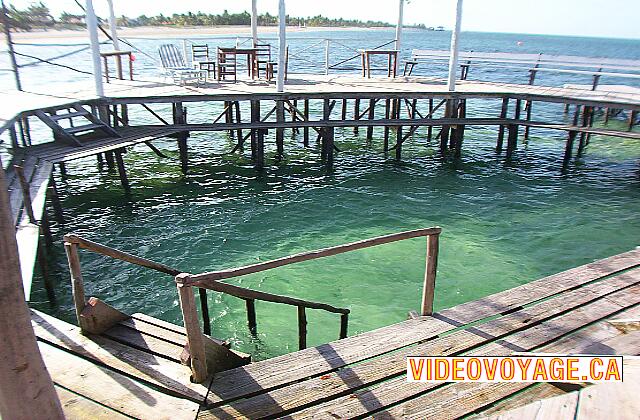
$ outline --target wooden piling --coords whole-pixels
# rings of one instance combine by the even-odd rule
[[[506,156],[507,160],[510,160],[512,158],[513,152],[517,146],[518,130],[518,124],[509,124],[508,127],[507,151]]]
[[[276,128],[276,135],[277,157],[281,159],[284,155],[284,128]],[[285,121],[284,108],[284,100],[276,100],[276,120],[279,126]]]
[[[131,191],[129,182],[127,176],[123,158],[122,153],[123,155],[123,149],[117,149],[115,152],[115,156],[121,183],[126,193],[130,193]]]
[[[455,138],[455,157],[458,158],[461,156],[461,152],[465,129],[465,125],[461,124],[456,125],[454,140]],[[458,108],[458,112],[457,114],[458,118],[463,119],[466,117],[466,99],[461,99]]]
[[[357,121],[360,119],[360,98],[356,98],[354,101],[354,120]],[[354,125],[353,130],[353,131],[356,136],[359,132],[359,128],[358,125]]]
[[[49,185],[48,189],[56,218],[57,222],[64,225],[64,218],[63,209],[60,200],[57,188],[53,174],[50,179]]]
[[[630,112],[628,126],[628,131],[632,131],[633,127],[635,124],[636,118],[637,120],[638,111],[633,110],[631,111]]]
[[[254,165],[257,170],[262,170],[264,167],[264,138],[267,133],[267,129],[257,129],[256,146],[256,152],[255,163]]]
[[[260,122],[260,101],[256,100],[250,100],[250,115],[251,123],[254,124]],[[257,153],[257,129],[253,128],[250,135],[251,143],[250,142],[251,150],[251,154],[252,160],[255,164]]]
[[[526,119],[526,121],[530,121],[532,116],[532,105],[533,101],[528,99],[525,103]],[[530,133],[530,129],[531,127],[529,125],[525,125],[524,129],[523,140],[525,142],[527,142],[529,138]]]
[[[574,141],[577,134],[577,131],[569,131],[568,137],[565,149],[564,157],[563,162],[563,168],[567,166],[571,158]],[[581,106],[576,104],[576,108],[573,120],[573,126],[577,126],[579,119]]]
[[[384,137],[383,149],[386,153],[389,149],[389,131],[390,129],[388,125],[384,125]],[[391,105],[391,100],[389,99],[385,99],[385,119],[388,120],[390,119],[392,114]]]
[[[375,117],[375,111],[376,99],[370,99],[369,102],[368,119],[372,121]],[[373,134],[374,128],[372,125],[367,127],[367,131],[366,138],[368,142],[372,141],[373,137]]]
[[[593,108],[589,106],[585,106],[583,110],[582,121],[582,127],[587,127],[589,124]],[[579,140],[578,149],[576,155],[578,157],[582,155],[586,144],[587,137],[587,133],[581,131]]]
[[[310,128],[306,125],[303,129],[303,137],[304,135],[303,142],[304,146],[307,147],[309,146],[309,132]],[[303,112],[304,118],[305,121],[309,121],[309,99],[304,99],[304,108]]]
[[[115,166],[114,155],[112,151],[108,151],[104,153],[105,161],[106,159],[107,167],[108,171],[113,171],[115,170]]]
[[[235,115],[235,123],[239,125],[242,121],[241,116],[240,102],[238,101],[234,101]],[[242,129],[238,128],[237,131],[237,140],[240,145],[240,149],[242,150],[242,143],[244,138],[243,136]]]
[[[247,314],[248,326],[250,333],[253,337],[257,337],[257,326],[255,306],[255,299],[245,299]]]
[[[343,120],[343,121],[347,119],[348,101],[346,98],[343,98],[342,100],[341,115],[341,120]]]
[[[429,118],[433,118],[434,106],[434,102],[433,98],[429,98]],[[433,126],[429,125],[427,129],[427,136],[428,142],[432,142],[432,138]]]
[[[501,124],[499,128],[498,136],[496,145],[496,149],[497,153],[501,153],[503,146],[505,130],[505,125]],[[503,98],[500,116],[501,119],[505,119],[508,112],[509,98]]]

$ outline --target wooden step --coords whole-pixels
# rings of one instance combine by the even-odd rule
[[[73,134],[86,131],[98,130],[102,130],[106,126],[99,124],[94,123],[85,125],[66,128],[64,128],[65,132],[70,133],[68,134]]]
[[[89,113],[88,111],[84,110],[82,111],[71,112],[64,114],[54,114],[50,116],[52,120],[56,121],[66,119],[71,119],[75,117],[84,116],[88,115]]]

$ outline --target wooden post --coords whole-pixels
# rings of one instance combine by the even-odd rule
[[[429,98],[429,118],[433,119],[433,108],[434,102],[433,98]],[[432,135],[433,129],[432,125],[429,125],[427,129],[427,134],[428,142],[432,142]]]
[[[427,245],[426,264],[424,281],[422,298],[421,313],[424,316],[432,315],[433,311],[434,296],[439,248],[439,233],[427,236]]]
[[[126,174],[126,170],[122,154],[122,149],[117,149],[115,152],[115,156],[121,183],[126,193],[130,193],[131,191],[129,182]]]
[[[0,329],[2,336],[0,343],[0,352],[2,359],[0,366],[0,417],[8,419],[34,419],[38,418],[63,419],[64,416],[50,376],[41,357],[31,323],[30,313],[26,303],[21,274],[15,232],[7,190],[0,187],[0,273],[0,280],[2,291],[0,295]],[[0,162],[0,185],[6,185],[5,174]]]
[[[265,129],[258,129],[256,141],[257,141],[256,146],[256,154],[255,165],[254,165],[257,170],[262,170],[264,167],[264,138],[268,131]]]
[[[211,336],[211,324],[209,311],[208,304],[207,294],[206,289],[202,288],[198,288],[200,304],[201,306],[201,311],[203,322],[203,332],[207,335]]]
[[[81,315],[87,303],[84,288],[83,279],[78,251],[78,246],[77,244],[65,242],[64,246],[68,262],[71,280],[72,294],[78,325],[82,330],[84,326]]]
[[[505,125],[501,124],[499,128],[498,136],[497,140],[496,149],[497,153],[501,153],[503,146],[505,129]],[[502,102],[502,106],[500,116],[501,119],[505,119],[507,115],[508,111],[509,98],[505,97]]]
[[[276,129],[276,135],[277,157],[282,158],[284,154],[284,128],[281,127],[281,124],[285,121],[284,110],[284,100],[276,100],[276,119],[278,126]]]
[[[347,116],[348,104],[348,100],[345,98],[342,99],[341,116],[341,120],[346,120]]]
[[[299,350],[304,350],[307,346],[307,322],[305,308],[304,306],[297,306],[298,318],[298,324],[299,346]]]
[[[526,114],[526,121],[530,121],[532,116],[532,100],[528,100],[525,104]],[[524,129],[524,134],[523,141],[526,142],[528,141],[530,132],[530,126],[526,125]]]
[[[258,123],[260,120],[260,100],[250,100],[250,106],[251,110],[250,111],[251,123],[254,124]],[[257,131],[259,130],[255,129],[251,129],[251,153],[252,159],[255,165],[257,153]]]
[[[233,103],[235,107],[235,123],[240,125],[241,121],[241,112],[240,105],[239,101],[234,101]],[[242,131],[239,127],[237,130],[237,140],[239,144],[242,144],[243,139],[243,135]]]
[[[304,146],[307,147],[309,146],[309,132],[310,128],[306,125],[303,129],[304,140],[303,141]],[[309,121],[309,99],[304,99],[304,109],[303,113],[305,121]]]
[[[465,125],[461,124],[458,124],[455,133],[455,157],[458,158],[461,156],[461,152],[465,129]],[[462,99],[460,102],[458,112],[458,118],[464,119],[466,116],[466,99]]]
[[[376,99],[370,99],[369,103],[368,118],[369,120],[373,120],[375,117],[375,111]],[[367,129],[367,133],[366,138],[369,142],[373,139],[373,135],[374,127],[372,126],[368,126]]]
[[[632,110],[630,113],[628,127],[628,131],[630,131],[632,130],[636,120],[638,113],[638,111]]]
[[[115,167],[114,155],[112,151],[108,151],[104,153],[105,159],[107,163],[107,165],[108,171],[112,171],[116,168]]]
[[[255,306],[255,299],[245,299],[246,304],[247,316],[249,330],[251,335],[255,337],[257,336],[257,326]]]
[[[593,111],[593,107],[585,106],[584,108],[582,122],[582,127],[588,127],[591,120]],[[587,132],[581,132],[579,142],[577,153],[578,157],[582,155],[586,144],[587,136]]]
[[[568,164],[572,154],[573,146],[577,132],[575,131],[570,131],[568,135],[563,162],[563,167],[566,167]],[[580,114],[580,110],[581,106],[576,104],[576,109],[573,120],[573,124],[575,127],[578,123]]]
[[[386,153],[389,149],[389,134],[390,128],[387,124],[384,127],[384,138],[383,149]],[[391,105],[391,100],[389,99],[385,99],[385,119],[388,120],[390,119],[392,114]]]
[[[185,131],[177,133],[177,140],[180,158],[181,166],[181,170],[183,174],[186,174],[188,170],[188,149],[187,138],[189,137],[189,133]],[[176,102],[173,106],[173,118],[174,124],[187,124],[187,117],[186,110],[183,106],[181,102]],[[229,102],[229,107],[231,107],[233,103]],[[228,108],[229,110],[232,108]]]
[[[183,284],[185,280],[190,276],[186,273],[182,273],[175,277],[185,329],[187,337],[187,344],[190,356],[190,362],[192,373],[192,381],[196,383],[202,383],[208,378],[208,369],[206,359],[204,340],[202,333],[199,326],[194,294],[192,288]]]
[[[322,153],[321,158],[327,165],[329,167],[333,166],[334,148],[334,127],[326,126],[322,128]],[[329,99],[324,99],[323,106],[323,121],[330,121],[331,106],[329,100]]]
[[[361,99],[357,98],[354,101],[354,120],[357,121],[359,120],[360,112],[360,100]],[[354,134],[358,135],[359,130],[357,125],[354,125],[353,130]]]
[[[507,159],[511,159],[513,152],[517,146],[518,126],[517,124],[509,124],[508,127],[507,153],[506,156]]]
[[[341,314],[341,322],[339,338],[342,339],[347,338],[348,332],[348,313],[343,313],[345,314]]]

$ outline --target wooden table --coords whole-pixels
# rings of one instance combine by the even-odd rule
[[[371,78],[371,67],[370,63],[371,59],[371,55],[388,55],[388,77],[395,77],[396,75],[397,62],[398,50],[381,50],[375,49],[373,50],[360,50],[362,61],[362,73],[363,77]]]
[[[258,48],[220,48],[219,50],[223,53],[229,53],[237,55],[235,56],[242,55],[247,55],[247,73],[249,77],[256,77],[253,73],[253,66],[257,58],[258,54]]]
[[[124,80],[122,65],[122,56],[127,56],[129,60],[129,80],[133,80],[133,63],[134,59],[131,51],[112,51],[108,52],[101,52],[100,55],[103,59],[106,82],[109,83],[108,57],[115,57],[116,63],[116,69],[117,79]]]

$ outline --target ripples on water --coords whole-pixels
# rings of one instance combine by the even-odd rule
[[[341,150],[330,173],[319,164],[319,152],[313,143],[307,150],[287,133],[286,157],[279,165],[273,161],[273,138],[269,137],[269,165],[262,174],[253,170],[247,155],[218,156],[234,147],[226,133],[194,133],[189,141],[191,169],[188,177],[181,176],[175,140],[160,140],[153,142],[172,159],[161,159],[143,146],[132,148],[125,157],[134,196],[126,201],[116,173],[98,172],[94,158],[70,163],[68,180],[58,179],[68,224],[52,226],[57,238],[71,231],[111,246],[194,273],[242,265],[407,229],[439,225],[443,227],[435,308],[443,308],[499,291],[578,265],[636,247],[640,231],[639,142],[593,136],[585,156],[571,165],[565,174],[560,171],[565,134],[533,130],[529,145],[520,145],[511,165],[494,152],[496,128],[475,128],[466,132],[461,160],[447,163],[438,156],[437,144],[427,145],[424,127],[403,148],[403,158],[400,163],[383,154],[380,128],[371,145],[348,129],[336,131],[336,144]],[[416,239],[281,268],[232,280],[243,286],[351,308],[350,335],[406,319],[406,311],[419,308],[425,253],[425,239]],[[126,312],[143,312],[176,323],[182,323],[173,278],[82,252],[82,262],[87,291]],[[209,293],[214,336],[231,339],[237,347],[260,359],[297,349],[296,311],[293,307],[257,302],[259,338],[253,340],[247,332],[244,302],[235,298]],[[586,50],[631,58],[640,56],[637,41],[605,40],[478,34],[467,38],[465,49],[509,51],[518,39],[525,39],[526,52],[573,53]],[[58,240],[50,262],[60,304],[50,309],[38,277],[32,297],[35,306],[72,321],[74,317],[64,253]],[[339,316],[308,310],[309,346],[338,338]],[[446,48],[447,34],[407,32],[407,47]],[[499,103],[469,101],[469,116],[498,115]],[[561,106],[536,106],[533,113],[541,119],[559,119]],[[214,113],[189,103],[190,122],[206,121]],[[355,33],[372,45],[386,39],[386,32]],[[150,52],[162,41],[143,41]],[[139,56],[141,68],[153,68]]]

